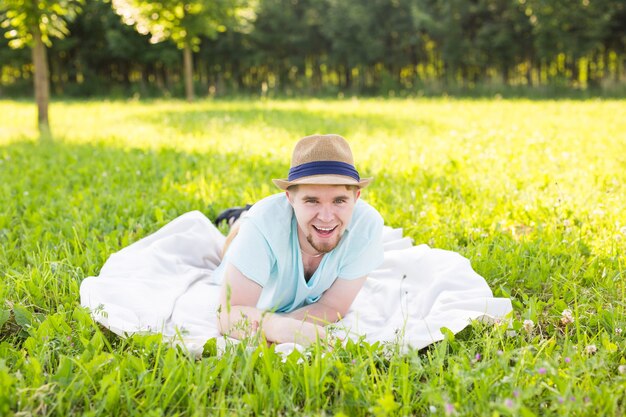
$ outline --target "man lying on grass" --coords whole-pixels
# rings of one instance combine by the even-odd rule
[[[351,149],[345,139],[337,135],[315,135],[302,138],[294,147],[288,179],[272,181],[285,192],[265,198],[258,202],[231,228],[223,261],[215,272],[222,283],[218,316],[221,334],[240,339],[259,330],[268,342],[308,344],[325,336],[324,326],[340,319],[345,315],[362,286],[368,274],[383,262],[382,230],[384,221],[377,211],[359,198],[361,190],[369,184],[372,179],[361,179],[354,165]]]

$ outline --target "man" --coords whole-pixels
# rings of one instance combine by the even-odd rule
[[[337,135],[313,135],[301,139],[294,148],[288,179],[272,180],[284,192],[266,198],[255,204],[240,220],[237,233],[215,273],[222,282],[218,313],[220,332],[237,339],[260,330],[268,341],[278,343],[291,342],[307,344],[325,336],[324,325],[334,322],[345,315],[370,272],[383,262],[382,232],[383,220],[377,211],[359,198],[361,190],[370,183],[372,179],[361,179],[354,165],[352,153],[345,139]]]

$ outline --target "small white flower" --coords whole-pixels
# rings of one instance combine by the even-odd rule
[[[23,195],[26,196],[30,195],[29,194],[29,192],[28,191],[24,191]]]
[[[572,311],[569,309],[564,309],[561,316],[561,323],[564,325],[570,324],[574,322],[574,317],[573,319]]]
[[[591,355],[596,353],[597,352],[597,348],[596,345],[592,344],[586,346],[585,351],[586,353]]]
[[[388,344],[387,344],[383,346],[382,353],[383,358],[387,359],[385,360],[390,360],[392,359],[394,355],[394,351],[392,347]]]
[[[435,413],[437,412],[437,408],[435,406],[431,405],[429,406],[429,410],[431,413]]]
[[[531,333],[533,330],[535,325],[533,321],[529,319],[527,319],[523,321],[523,325],[524,329],[527,333]]]
[[[621,365],[618,367],[618,371],[621,375],[622,374],[626,373],[626,365]]]
[[[618,327],[619,328],[615,328],[615,334],[617,335],[621,335],[622,331],[622,328]]]

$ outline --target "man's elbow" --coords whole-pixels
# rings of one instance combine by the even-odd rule
[[[324,315],[324,319],[329,323],[327,324],[335,323],[343,319],[348,312],[350,306],[344,307],[346,306],[328,306],[325,314]]]
[[[236,321],[236,317],[235,315],[237,311],[240,311],[239,306],[233,305],[229,302],[225,300],[220,300],[220,303],[217,308],[217,321],[218,329],[222,335],[229,335],[231,331],[231,327],[233,326],[233,321]]]
[[[341,320],[350,312],[352,304],[355,299],[347,300],[344,299],[339,302],[335,303],[332,307],[334,311],[333,312],[334,317],[329,318],[335,322]]]
[[[349,305],[348,307],[339,309],[337,309],[336,316],[333,322],[336,322],[344,318],[349,311]]]
[[[261,320],[257,317],[259,314],[255,307],[244,305],[233,305],[229,303],[221,303],[217,309],[217,323],[220,334],[232,337],[234,332],[236,333],[243,329],[257,329],[259,320]]]
[[[226,335],[229,329],[230,320],[229,315],[226,310],[227,305],[219,304],[217,311],[217,321],[218,329],[221,335]]]

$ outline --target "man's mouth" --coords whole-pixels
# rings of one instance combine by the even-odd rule
[[[321,236],[330,236],[335,230],[338,226],[337,225],[333,227],[323,227],[312,225],[313,229]]]

